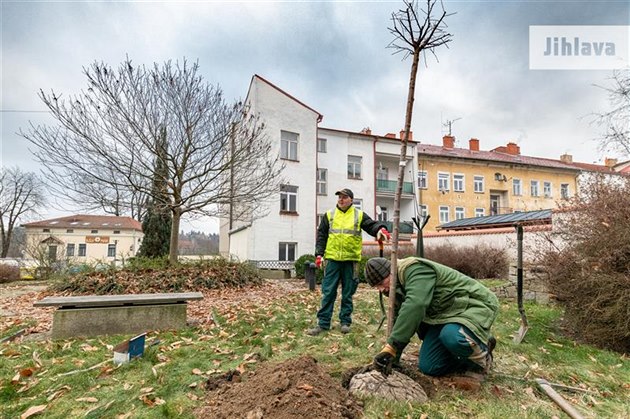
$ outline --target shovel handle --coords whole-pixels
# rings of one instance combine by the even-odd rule
[[[384,247],[383,240],[378,240],[379,248],[379,256],[382,257],[383,257],[384,253]]]

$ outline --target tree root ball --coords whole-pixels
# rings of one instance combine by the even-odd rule
[[[394,370],[388,377],[377,371],[369,371],[367,372],[354,375],[350,381],[349,390],[351,394],[376,396],[391,400],[400,401],[408,401],[416,403],[424,403],[428,401],[428,397],[422,386],[407,376]]]

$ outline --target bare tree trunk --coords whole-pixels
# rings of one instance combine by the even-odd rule
[[[170,264],[176,264],[178,261],[178,239],[181,215],[181,212],[178,207],[174,207],[172,211],[172,223],[170,240],[169,259]]]

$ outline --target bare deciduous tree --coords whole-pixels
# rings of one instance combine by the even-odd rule
[[[425,57],[426,66],[426,51],[431,52],[435,57],[435,49],[440,46],[448,44],[452,40],[452,35],[446,31],[446,25],[444,19],[448,16],[442,5],[441,12],[434,11],[436,0],[426,0],[426,10],[421,10],[417,1],[410,1],[404,0],[405,8],[392,14],[392,27],[388,29],[395,39],[387,47],[395,49],[394,54],[402,53],[404,58],[412,56],[412,62],[408,90],[403,140],[401,144],[400,162],[398,171],[397,186],[394,199],[393,228],[393,239],[391,255],[391,272],[392,276],[389,295],[396,296],[395,290],[397,277],[397,260],[400,214],[400,199],[402,191],[406,161],[407,146],[411,129],[417,74],[421,56]],[[394,317],[395,298],[390,298],[389,304],[387,334],[392,332]]]
[[[41,181],[35,174],[28,172],[23,172],[17,167],[11,168],[0,168],[0,232],[2,241],[1,246],[0,257],[5,258],[9,250],[14,230],[20,218],[30,213],[34,213],[44,202],[43,185]]]
[[[160,158],[166,169],[166,201],[154,203],[168,209],[172,216],[169,260],[177,261],[178,237],[180,221],[183,214],[218,216],[235,201],[243,208],[255,208],[279,190],[281,166],[278,158],[270,154],[271,144],[263,132],[263,126],[255,116],[250,116],[244,103],[227,104],[220,88],[206,83],[198,73],[198,64],[168,62],[148,68],[134,65],[128,58],[115,70],[105,64],[96,62],[84,70],[88,83],[88,90],[64,99],[57,94],[40,92],[40,97],[60,125],[54,126],[31,126],[30,131],[20,133],[35,146],[34,154],[50,174],[47,179],[56,183],[58,189],[66,189],[82,194],[87,181],[97,188],[124,191],[115,197],[128,207],[132,205],[133,192],[150,196],[155,174],[155,161]],[[157,140],[164,131],[168,132],[165,151]]]
[[[595,122],[599,125],[605,127],[606,131],[601,140],[601,151],[607,151],[612,150],[630,157],[630,70],[620,71],[614,71],[611,81],[611,86],[601,87],[608,92],[609,102],[612,108],[609,112],[596,114]]]

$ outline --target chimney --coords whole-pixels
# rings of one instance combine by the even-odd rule
[[[469,147],[470,151],[479,151],[479,140],[475,138],[471,138],[469,141]]]
[[[564,153],[566,154],[561,155],[560,158],[561,162],[565,163],[570,164],[573,162],[572,157],[572,155],[568,154]]]
[[[507,144],[506,150],[507,154],[516,155],[520,155],[520,148],[516,143],[510,142]]]
[[[613,168],[617,163],[617,159],[613,158],[605,158],[605,166],[609,168]]]
[[[386,139],[387,138],[391,138],[396,139],[396,137],[395,133],[389,133],[385,134]]]
[[[446,148],[450,148],[450,149],[454,148],[455,137],[454,136],[446,135],[444,136],[443,137],[443,147]]]
[[[413,133],[411,130],[409,133],[409,137],[408,139],[409,141],[413,141]],[[403,130],[401,130],[400,133],[400,139],[403,140],[404,138],[405,131]]]
[[[363,128],[360,133],[363,134],[367,135],[371,135],[371,133],[372,133],[370,128],[368,127],[364,128]]]

